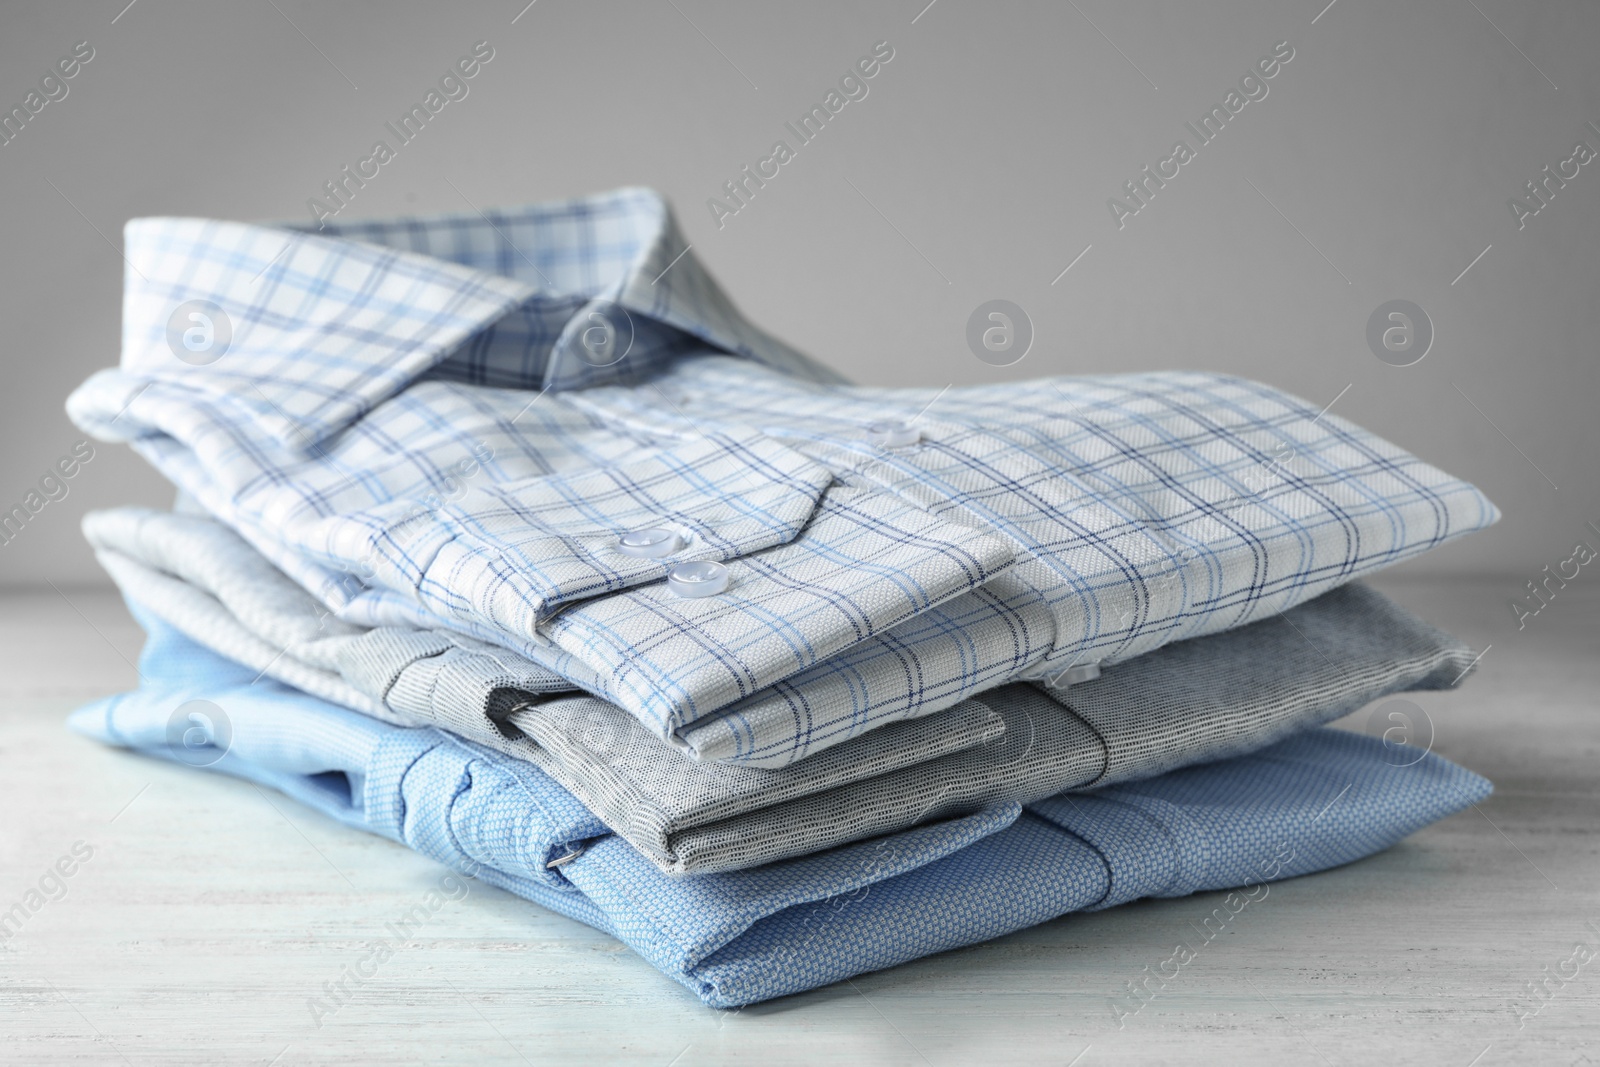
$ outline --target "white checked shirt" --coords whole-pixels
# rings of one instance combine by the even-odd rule
[[[1225,630],[1281,611],[1343,582],[1495,521],[1498,512],[1477,490],[1315,406],[1261,384],[1200,372],[1057,379],[945,391],[855,388],[745,321],[687,250],[664,202],[646,189],[499,212],[331,225],[320,233],[180,218],[131,221],[122,367],[94,375],[68,401],[75,422],[102,440],[123,440],[350,623],[448,628],[508,647],[631,712],[652,731],[701,757],[779,766],[893,720],[928,713],[1004,682],[1114,664],[1174,640]],[[177,341],[194,307],[232,327],[225,351],[196,366]],[[722,594],[688,599],[670,589],[669,570],[689,560],[723,563],[731,582]],[[669,530],[681,547],[665,559],[625,554],[618,537],[643,529]],[[887,418],[902,424],[888,445],[867,426]]]

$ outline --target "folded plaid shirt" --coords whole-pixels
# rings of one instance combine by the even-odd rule
[[[1247,753],[1400,690],[1453,688],[1476,663],[1472,650],[1355,581],[1273,617],[1217,634],[1171,644],[1063,693],[1031,684],[1006,685],[933,714],[884,726],[784,768],[693,760],[647,732],[626,712],[588,695],[554,694],[539,702],[526,699],[550,677],[510,651],[438,630],[362,629],[328,620],[326,610],[217,520],[124,507],[87,516],[83,528],[99,559],[136,609],[250,671],[399,726],[436,726],[539,767],[661,870],[677,875],[746,868],[985,808],[1148,777],[1182,766]]]
[[[141,689],[92,703],[73,714],[73,728],[108,743],[242,777],[279,790],[346,824],[399,841],[445,864],[613,935],[711,1006],[730,1007],[761,1001],[1006,934],[1071,912],[1106,908],[1143,897],[1179,897],[1206,890],[1242,887],[1252,903],[1271,892],[1265,883],[1359,860],[1488,795],[1489,782],[1429,752],[1400,760],[1380,739],[1330,728],[1307,730],[1260,751],[1082,795],[999,805],[977,813],[753,869],[670,879],[537,768],[432,728],[404,729],[318,701],[212,654],[135,608],[151,635],[140,662]],[[1244,906],[1237,894],[1215,904],[1222,926],[1195,931],[1208,941]],[[217,700],[228,718],[184,718],[192,700]]]
[[[322,234],[223,222],[157,218],[128,224],[123,365],[90,378],[68,402],[74,420],[97,438],[125,441],[349,623],[445,628],[508,648],[631,713],[649,730],[700,757],[778,767],[897,719],[929,714],[1005,682],[1118,663],[1176,640],[1226,630],[1279,612],[1358,576],[1495,521],[1496,510],[1477,490],[1316,406],[1260,384],[1199,372],[1075,378],[938,391],[852,387],[744,321],[692,256],[659,196],[631,190],[511,212],[333,225]],[[205,308],[213,350],[179,356],[192,308]],[[643,530],[677,552],[651,557],[622,539]],[[679,596],[697,571],[728,586],[711,596]]]

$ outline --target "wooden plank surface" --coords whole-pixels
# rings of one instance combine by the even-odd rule
[[[1573,585],[1520,632],[1507,601],[1519,581],[1431,583],[1378,582],[1382,589],[1489,653],[1462,692],[1415,696],[1435,725],[1435,750],[1492,778],[1495,796],[1378,856],[1338,870],[1281,884],[1203,950],[1168,990],[1119,1029],[1109,1006],[1116,989],[1162,959],[1215,906],[1220,894],[1142,903],[1054,922],[993,942],[739,1012],[710,1011],[610,938],[476,882],[381,968],[347,1005],[317,1025],[306,1003],[441,878],[444,869],[388,841],[347,829],[251,785],[106,749],[63,730],[62,718],[76,704],[132,685],[140,633],[111,595],[74,589],[0,599],[0,910],[8,908],[81,841],[64,889],[0,947],[0,1015],[4,1063],[252,1064],[419,1063],[622,1063],[662,1067],[720,1063],[1046,1064],[1163,1063],[1407,1064],[1600,1063],[1600,962],[1569,963],[1578,942],[1600,948],[1600,714],[1600,590]],[[1546,1003],[1529,998],[1527,984],[1559,972]]]

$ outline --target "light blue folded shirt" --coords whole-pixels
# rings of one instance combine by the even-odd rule
[[[80,708],[71,727],[105,742],[231,774],[277,789],[342,822],[389,837],[443,863],[616,936],[710,1006],[731,1007],[789,994],[1015,931],[1071,912],[1098,909],[1148,896],[1165,897],[1252,885],[1332,867],[1381,851],[1413,831],[1488,796],[1488,781],[1433,754],[1398,761],[1380,740],[1330,728],[1312,729],[1250,755],[1085,794],[1066,794],[1024,806],[1012,804],[748,870],[677,878],[666,875],[537,768],[433,728],[402,728],[372,719],[264,679],[196,644],[133,604],[150,637],[141,659],[142,687]]]

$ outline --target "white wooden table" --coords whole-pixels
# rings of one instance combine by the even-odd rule
[[[1489,652],[1463,692],[1416,697],[1436,724],[1435,750],[1493,779],[1494,797],[1365,862],[1280,885],[1216,939],[1165,993],[1119,1031],[1107,998],[1143,968],[1165,958],[1221,894],[1139,904],[1054,922],[990,943],[739,1012],[711,1011],[610,938],[476,882],[318,1028],[306,1004],[444,872],[401,846],[342,827],[254,786],[110,750],[64,731],[62,717],[77,703],[133,685],[140,632],[109,593],[69,589],[0,599],[0,910],[9,909],[81,840],[94,851],[16,934],[0,945],[0,1024],[3,1062],[127,1064],[526,1063],[677,1065],[846,1061],[912,1065],[1256,1062],[1346,1064],[1600,1063],[1600,958],[1583,967],[1518,1028],[1527,984],[1564,968],[1578,941],[1600,948],[1600,714],[1600,589],[1573,585],[1519,633],[1506,602],[1520,581],[1378,584],[1405,603]]]

